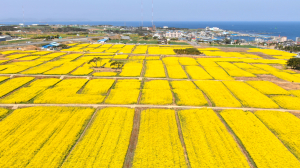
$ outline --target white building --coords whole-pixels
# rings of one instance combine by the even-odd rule
[[[182,32],[180,31],[167,31],[165,35],[165,37],[174,38],[178,38],[182,37]]]
[[[163,29],[168,29],[168,26],[163,26]]]
[[[281,37],[280,42],[284,42],[287,41],[287,37],[286,36],[282,36],[284,37]]]
[[[300,37],[296,37],[296,41],[294,42],[299,43],[300,41]]]

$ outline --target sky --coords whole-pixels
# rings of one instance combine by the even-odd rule
[[[143,1],[143,21],[150,21],[152,18],[152,0],[53,0],[49,1],[33,0],[1,0],[0,21],[5,22],[23,21],[23,13],[22,6],[24,7],[25,21],[43,21],[47,22],[56,21],[142,21],[141,6]],[[154,21],[300,21],[300,0],[215,0],[153,0],[154,4]]]

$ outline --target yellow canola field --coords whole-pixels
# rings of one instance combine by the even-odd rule
[[[146,69],[144,77],[145,75],[145,77],[156,78],[164,78],[166,77],[165,72],[164,66],[161,60],[147,60],[146,63]]]
[[[211,101],[213,105],[213,106],[220,107],[239,107],[243,106],[241,104],[232,94],[221,81],[195,81],[195,83],[208,97]]]
[[[199,79],[204,80],[213,79],[204,69],[198,66],[186,66],[185,69],[189,76],[193,79]]]
[[[141,102],[139,103],[144,104],[152,104],[159,105],[172,104],[173,102],[173,97],[170,86],[169,82],[166,80],[150,80],[152,81],[147,81],[144,83],[144,87],[142,91]]]
[[[230,76],[235,77],[257,77],[251,73],[248,72],[243,70],[228,62],[218,62],[218,63]]]
[[[171,65],[167,64],[166,66],[169,78],[178,79],[186,79],[188,78],[184,70],[181,65],[177,64],[179,65]]]
[[[110,104],[137,104],[140,92],[140,90],[138,89],[112,89],[107,97],[105,101],[105,103]]]
[[[182,167],[187,167],[185,161],[183,149],[179,139],[177,126],[175,118],[175,110],[159,109],[149,109],[142,111],[141,116],[141,121],[138,139],[133,161],[133,168],[150,167],[160,168],[171,167],[177,168]]]
[[[126,63],[124,66],[122,72],[118,75],[125,77],[137,77],[141,75],[141,72],[143,68],[143,62],[137,61],[133,61]]]
[[[212,76],[214,79],[219,80],[234,80],[234,78],[233,78],[226,73],[227,72],[222,69],[223,68],[211,66],[206,66],[208,67],[204,67],[204,68],[208,74]]]
[[[245,157],[235,141],[225,127],[213,110],[209,109],[193,109],[189,110],[182,110],[178,112],[179,118],[189,160],[191,167],[203,168],[212,167],[233,167],[249,167],[249,166]]]
[[[36,61],[17,62],[12,62],[5,65],[0,66],[2,67],[0,73],[1,74],[14,74],[19,73],[32,67],[37,66],[43,63],[44,62],[38,61],[34,60]]]
[[[102,103],[105,97],[106,96],[100,95],[98,95],[78,93],[78,91],[89,81],[86,79],[66,79],[55,85],[55,87],[48,89],[40,94],[34,99],[34,103],[39,103],[60,104],[95,104]]]
[[[232,93],[240,100],[243,105],[247,107],[262,108],[279,108],[279,106],[275,103],[268,97],[245,83],[240,81],[223,81],[223,82]]]
[[[115,59],[127,59],[128,57],[128,55],[116,55],[112,58]]]
[[[16,110],[2,121],[0,123],[1,130],[0,131],[0,167],[41,167],[48,168],[59,167],[68,153],[79,137],[84,128],[85,125],[90,118],[94,111],[94,109],[89,108],[67,107],[32,107],[28,108],[24,108]]]
[[[43,73],[43,74],[54,75],[68,74],[72,71],[75,70],[75,69],[83,64],[84,63],[80,61],[78,62],[68,62],[59,67],[55,68]]]
[[[147,50],[148,50],[148,46],[146,45],[138,45],[140,46],[136,46],[135,50],[131,53],[135,54],[146,54]]]
[[[245,63],[235,63],[233,64],[240,68],[248,72],[255,74],[270,74],[270,73],[264,70],[249,64]]]
[[[141,81],[137,79],[120,79],[122,80],[117,80],[117,82],[114,88],[117,89],[125,89],[123,90],[130,89],[140,89]]]
[[[94,71],[91,67],[92,66],[88,64],[84,64],[83,66],[78,68],[73,72],[70,74],[75,75],[88,75]]]
[[[299,99],[300,97],[300,90],[289,90],[289,92],[298,97]],[[1,81],[1,80],[0,79],[0,81]]]
[[[282,141],[297,158],[300,159],[300,137],[297,135],[300,135],[300,131],[299,127],[300,123],[300,119],[291,114],[292,113],[273,111],[256,111],[255,114],[278,138]]]
[[[9,112],[9,110],[4,108],[0,108],[0,120],[6,116]]]
[[[116,72],[96,72],[92,74],[94,75],[93,76],[107,77],[116,76],[119,74]]]
[[[31,100],[36,96],[44,91],[51,86],[52,86],[59,82],[60,80],[61,79],[53,78],[47,78],[43,79],[38,79],[34,81],[27,87],[23,87],[15,92],[2,99],[0,99],[0,103],[6,103],[10,104],[17,103],[25,103]]]
[[[173,96],[171,90],[161,90],[147,89],[143,89],[142,91],[141,104],[161,105],[165,105],[172,104],[173,102]]]
[[[52,68],[57,67],[63,64],[64,62],[59,61],[56,61],[52,62],[48,62],[38,66],[34,67],[31,68],[25,71],[21,72],[21,74],[42,74],[47,71],[51,70]]]
[[[240,140],[252,159],[255,163],[257,167],[267,168],[280,167],[300,167],[300,163],[297,159],[278,139],[258,118],[256,118],[254,114],[250,112],[244,112],[241,110],[223,110],[220,114],[231,128],[235,134]]]
[[[171,84],[173,89],[194,89],[198,88],[194,85],[194,83],[190,81],[170,81]]]
[[[192,106],[208,106],[208,103],[203,94],[199,89],[195,89],[189,88],[187,89],[173,89],[173,91],[175,95],[176,99],[176,103],[177,105]]]
[[[273,95],[287,95],[291,94],[291,93],[275,84],[269,81],[248,81],[245,83],[247,83],[251,86],[259,91],[264,94]]]
[[[83,137],[83,138],[76,146],[62,167],[62,168],[77,167],[84,167],[88,168],[93,167],[108,167],[119,168],[123,167],[123,165],[129,144],[133,123],[134,109],[124,108],[119,108],[115,107],[113,108],[105,108],[98,111],[94,120],[92,124]]]
[[[35,79],[34,77],[17,77],[19,78],[14,78],[4,82],[5,83],[0,84],[0,97],[2,97],[19,88]]]
[[[199,65],[195,59],[194,58],[186,57],[179,57],[179,62],[181,65],[190,66],[198,66]]]
[[[166,80],[152,80],[148,81],[145,81],[144,85],[144,89],[162,90],[166,90],[171,89],[170,86],[169,82]]]
[[[296,97],[288,96],[275,96],[271,97],[277,104],[283,108],[287,109],[296,110],[300,110],[300,98]]]
[[[40,58],[40,56],[26,56],[28,57],[24,57],[17,60],[20,60],[25,61],[34,60]]]
[[[82,94],[97,95],[106,95],[109,89],[111,88],[115,81],[114,79],[93,79],[88,82],[88,83],[84,88],[82,91]]]

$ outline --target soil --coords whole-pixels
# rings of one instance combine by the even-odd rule
[[[140,125],[141,113],[141,109],[136,108],[133,122],[133,127],[131,135],[130,142],[125,159],[123,166],[123,168],[127,168],[132,167],[133,162],[134,154],[137,144],[139,132]]]
[[[290,90],[300,90],[300,85],[296,83],[290,83],[292,82],[288,83],[274,82],[275,84],[283,88],[283,89]]]
[[[276,77],[272,75],[257,75],[259,79],[266,81],[275,82],[288,82],[284,80]]]
[[[221,48],[222,51],[227,52],[246,52],[250,49],[246,48]]]
[[[260,81],[263,80],[257,77],[235,77],[235,80],[239,80],[250,81]]]
[[[300,119],[300,112],[289,112],[292,114]]]

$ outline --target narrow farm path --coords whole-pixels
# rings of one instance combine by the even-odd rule
[[[46,106],[55,106],[70,107],[68,106],[75,107],[91,107],[95,108],[104,107],[118,107],[137,108],[160,108],[179,109],[197,109],[206,108],[216,110],[235,109],[247,111],[258,111],[269,110],[273,111],[290,112],[299,113],[300,115],[300,109],[298,110],[278,109],[255,108],[246,108],[240,107],[242,108],[230,107],[217,107],[197,106],[187,106],[167,105],[148,105],[136,104],[124,105],[104,104],[0,104],[0,107],[16,107],[20,108],[27,107]]]

